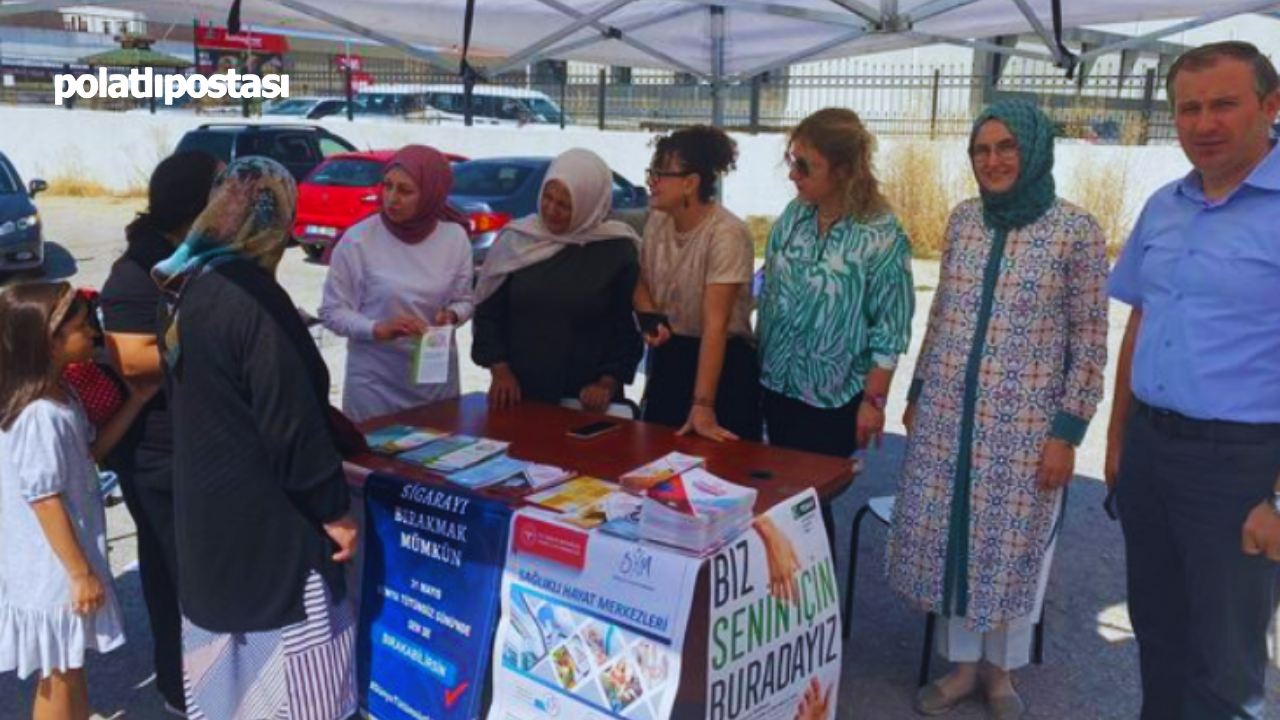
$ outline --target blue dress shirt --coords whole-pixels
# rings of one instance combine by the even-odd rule
[[[1195,172],[1159,190],[1147,203],[1111,275],[1109,285],[1110,295],[1144,313],[1133,360],[1131,383],[1134,395],[1145,403],[1199,419],[1257,423],[1280,423],[1280,145],[1275,147],[1232,194],[1215,201],[1205,198],[1199,174]]]

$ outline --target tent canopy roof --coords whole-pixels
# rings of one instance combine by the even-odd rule
[[[1052,0],[476,0],[471,48],[476,55],[510,58],[503,65],[512,67],[543,58],[572,59],[606,64],[670,68],[706,78],[740,79],[800,61],[863,54],[947,41],[970,45],[974,39],[1036,32],[1054,54]],[[456,53],[461,47],[466,1],[458,0],[243,0],[242,19],[257,30],[288,29],[352,33],[397,46],[414,54],[438,61],[437,48]],[[1204,0],[1062,0],[1062,28],[1146,20],[1200,18],[1199,24],[1243,13],[1280,10],[1280,0],[1224,0],[1207,16]],[[221,25],[226,21],[230,0],[99,0],[95,3],[142,11],[151,19],[189,22],[192,16]],[[55,0],[30,0],[22,5],[5,4],[0,13],[59,5]]]

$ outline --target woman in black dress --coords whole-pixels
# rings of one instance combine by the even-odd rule
[[[539,213],[513,222],[497,240],[479,274],[472,361],[491,370],[490,402],[497,408],[509,407],[524,400],[553,404],[573,399],[592,412],[605,412],[611,403],[624,398],[623,387],[631,382],[644,349],[632,317],[631,298],[639,276],[638,237],[628,224],[605,220],[611,209],[612,173],[602,159],[588,150],[572,149],[554,159],[543,182]]]

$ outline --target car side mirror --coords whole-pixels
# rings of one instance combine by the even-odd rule
[[[47,190],[48,190],[48,185],[46,181],[42,179],[32,179],[29,184],[29,196],[33,198],[38,194]]]

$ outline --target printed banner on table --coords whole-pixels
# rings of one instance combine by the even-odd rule
[[[832,720],[835,716],[841,661],[838,583],[815,491],[809,490],[787,500],[756,519],[754,527],[713,556],[711,563],[707,720]]]
[[[488,663],[511,511],[505,504],[480,498],[461,490],[406,482],[373,473],[365,484],[366,523],[365,562],[358,654],[361,694],[370,716],[379,720],[470,720],[479,716],[481,695]]]
[[[590,532],[556,521],[553,515],[537,510],[523,510],[514,517],[502,594],[502,617],[494,650],[494,702],[487,720],[584,720],[602,718],[657,720],[670,717],[680,678],[681,654],[700,561],[663,548],[632,542],[598,532]]]

